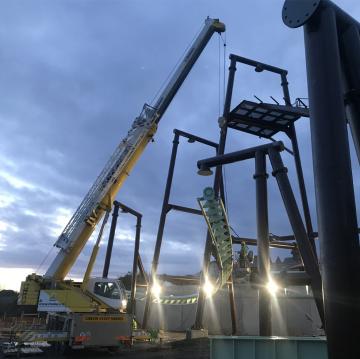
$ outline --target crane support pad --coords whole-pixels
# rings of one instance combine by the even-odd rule
[[[227,283],[232,272],[233,266],[232,239],[225,209],[223,204],[220,198],[216,198],[214,190],[210,187],[206,187],[203,192],[203,197],[197,198],[202,212],[208,226],[209,233],[210,233],[215,251],[214,255],[220,271],[220,275],[218,279],[218,288],[220,288]]]

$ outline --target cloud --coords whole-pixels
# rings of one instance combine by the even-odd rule
[[[2,66],[0,77],[0,215],[2,227],[0,241],[0,261],[4,267],[29,267],[44,271],[56,254],[53,244],[97,176],[113,150],[126,133],[132,121],[140,112],[144,103],[150,101],[207,15],[219,18],[227,24],[227,55],[235,53],[289,69],[291,97],[307,97],[306,78],[302,30],[289,30],[282,23],[280,14],[283,1],[232,0],[225,5],[215,1],[195,1],[170,2],[162,0],[156,2],[136,1],[32,1],[20,4],[16,2],[0,2],[0,40],[5,50],[0,55]],[[155,243],[175,127],[218,142],[219,130],[217,122],[223,98],[222,66],[221,41],[215,36],[206,48],[171,104],[159,126],[154,143],[150,143],[119,193],[118,199],[143,214],[140,250],[146,269],[150,268]],[[170,211],[167,220],[159,266],[161,272],[184,274],[198,271],[201,267],[206,231],[206,226],[202,218]],[[252,162],[226,166],[226,184],[231,224],[241,236],[256,236],[255,197]],[[179,148],[171,197],[171,203],[197,208],[196,199],[213,179],[196,175],[196,160],[214,155],[214,150],[198,144],[189,144],[182,138]],[[254,94],[268,102],[270,94],[281,101],[282,96],[279,78],[263,73],[259,74],[242,65],[237,70],[232,107],[245,98],[252,100]],[[111,267],[112,276],[131,270],[136,220],[128,214],[120,214]],[[313,219],[316,228],[315,200],[308,119],[302,119],[296,124]],[[278,234],[287,234],[291,231],[275,180],[269,177],[270,230]],[[257,145],[266,141],[230,130],[226,152]],[[84,272],[96,235],[96,230],[70,274],[80,278]],[[300,202],[292,157],[284,152],[284,157],[298,202]],[[110,217],[94,272],[101,274],[110,224]],[[355,0],[337,2],[355,17],[360,17],[360,6]],[[356,197],[360,198],[359,170],[352,150]],[[286,137],[277,136],[288,144]]]

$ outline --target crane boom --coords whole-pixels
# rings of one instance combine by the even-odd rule
[[[192,44],[153,107],[147,104],[144,105],[141,113],[134,121],[126,136],[119,144],[85,197],[59,237],[55,244],[60,250],[43,277],[54,280],[62,280],[67,275],[92,233],[94,229],[106,211],[110,209],[117,193],[131,170],[156,131],[158,124],[169,105],[213,34],[225,31],[225,25],[217,19],[206,18],[204,27]]]

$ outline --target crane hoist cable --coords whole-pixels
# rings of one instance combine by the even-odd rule
[[[37,268],[35,272],[36,273],[38,273],[41,268],[47,259],[48,259],[54,248],[54,246],[51,246],[50,250],[47,253],[44,257],[43,259]]]
[[[219,38],[219,118],[221,114],[220,110],[221,96],[221,76],[222,78],[222,106],[224,109],[225,103],[225,85],[226,81],[225,80],[226,68],[225,63],[226,65],[226,32],[224,35],[224,39],[221,33],[218,34]],[[225,195],[224,202],[224,204],[229,221],[230,219],[228,201],[227,190],[226,169],[223,165],[222,167],[223,183]],[[221,72],[221,51],[223,54],[222,63],[222,74]],[[221,50],[221,41],[223,45],[222,52]]]
[[[219,118],[221,115],[221,106],[223,109],[225,102],[225,74],[226,52],[226,38],[227,37],[223,38],[221,33],[218,33],[218,100],[219,114]],[[222,48],[221,44],[223,44]]]
[[[203,24],[202,24],[196,32],[194,36],[188,44],[185,49],[182,53],[178,60],[172,68],[171,70],[158,89],[150,102],[151,105],[154,105],[155,101],[160,93],[168,82],[170,78],[174,73],[176,69],[181,62],[184,58],[189,49],[195,40],[202,30]]]

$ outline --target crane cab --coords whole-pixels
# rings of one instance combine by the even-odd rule
[[[116,279],[103,278],[99,277],[90,278],[87,284],[86,290],[90,293],[95,297],[107,305],[111,308],[116,310],[125,311],[128,303],[127,297],[126,290],[123,284],[120,280]]]

